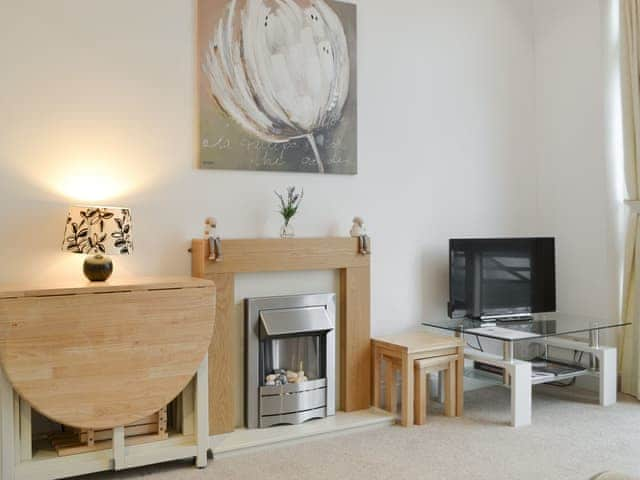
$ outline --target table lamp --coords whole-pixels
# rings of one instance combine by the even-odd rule
[[[131,237],[132,223],[130,210],[126,208],[85,206],[71,206],[67,217],[62,250],[73,253],[87,254],[83,267],[84,274],[91,281],[106,281],[113,272],[113,263],[108,255],[119,254],[131,254],[133,247]]]

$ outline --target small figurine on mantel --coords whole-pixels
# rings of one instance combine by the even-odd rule
[[[222,261],[221,239],[217,233],[217,222],[216,218],[212,217],[208,217],[205,222],[205,238],[209,240],[210,250],[209,260],[217,262]]]
[[[362,255],[366,255],[370,254],[370,240],[364,225],[364,220],[358,216],[353,217],[353,224],[350,232],[350,236],[359,238],[359,250]]]
[[[353,219],[353,223],[352,227],[350,231],[350,235],[353,237],[359,237],[363,235],[366,235],[366,229],[364,226],[364,222],[362,218],[363,217],[355,216]]]

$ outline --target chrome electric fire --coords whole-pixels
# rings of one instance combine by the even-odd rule
[[[335,294],[311,294],[305,295],[253,298],[245,300],[245,419],[248,428],[266,427],[279,424],[297,424],[313,418],[321,418],[335,414]]]

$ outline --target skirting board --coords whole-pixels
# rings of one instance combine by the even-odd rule
[[[210,436],[210,445],[215,458],[243,453],[254,450],[304,440],[308,440],[312,437],[329,436],[365,429],[388,426],[394,424],[394,416],[382,410],[371,408],[370,409],[351,412],[337,412],[335,416],[328,417],[324,419],[310,421],[299,425],[287,425],[261,429],[238,429],[230,433]]]

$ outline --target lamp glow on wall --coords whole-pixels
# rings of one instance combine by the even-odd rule
[[[119,254],[129,254],[133,251],[131,211],[127,208],[86,206],[71,206],[66,221],[62,250],[69,252],[87,255],[83,268],[85,276],[91,281],[105,281],[110,277],[113,271],[113,263],[108,255]]]

